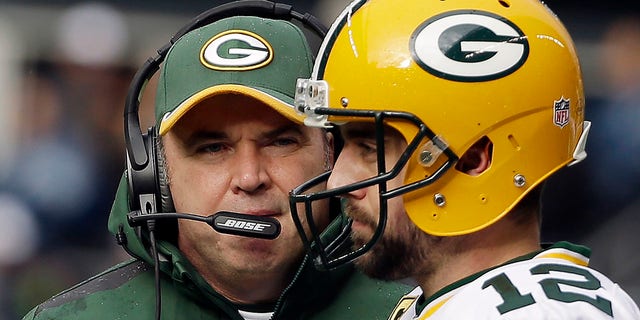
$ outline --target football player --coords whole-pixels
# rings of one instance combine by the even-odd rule
[[[545,180],[557,171],[585,159],[585,145],[591,122],[584,120],[585,99],[579,63],[572,39],[555,14],[538,0],[426,1],[358,0],[350,4],[333,24],[317,58],[311,79],[299,79],[295,107],[307,116],[306,125],[323,126],[339,125],[345,142],[334,169],[296,188],[291,194],[292,213],[304,242],[316,257],[317,266],[330,269],[352,261],[371,277],[389,280],[412,278],[420,286],[400,301],[391,319],[640,319],[638,307],[618,285],[588,265],[590,249],[567,242],[540,244],[540,196]],[[304,227],[297,207],[311,208],[313,202],[336,196],[342,199],[344,214],[350,218],[341,235],[328,241],[317,234],[315,226]],[[310,192],[314,185],[327,181],[328,191]]]

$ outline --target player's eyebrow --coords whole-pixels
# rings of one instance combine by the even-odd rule
[[[344,138],[351,139],[371,139],[375,138],[375,126],[372,124],[356,124],[352,125],[348,125],[344,126],[340,130]]]
[[[229,138],[227,134],[221,131],[209,130],[198,130],[189,135],[189,136],[185,141],[185,145],[192,145],[196,144],[201,141],[206,140],[223,140]]]
[[[301,126],[293,123],[289,124],[287,124],[261,134],[260,137],[264,139],[272,139],[277,137],[283,134],[288,133],[294,134],[298,136],[306,136],[303,131]]]

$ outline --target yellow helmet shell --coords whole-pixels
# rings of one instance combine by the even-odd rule
[[[455,1],[417,0],[406,1],[374,0],[353,2],[331,27],[317,60],[314,72],[315,79],[327,81],[329,108],[367,110],[392,110],[409,112],[417,116],[459,156],[484,135],[493,142],[492,162],[489,169],[476,177],[451,169],[433,184],[404,195],[405,209],[414,223],[429,234],[446,236],[470,233],[484,228],[507,214],[524,195],[550,175],[575,159],[574,154],[580,147],[584,116],[584,95],[579,64],[573,42],[563,25],[551,11],[538,0],[509,1],[497,0]],[[430,175],[429,168],[419,164],[415,154],[407,167],[406,182],[416,181]],[[410,141],[416,134],[415,128],[399,122],[388,122]],[[354,121],[334,116],[329,121]]]

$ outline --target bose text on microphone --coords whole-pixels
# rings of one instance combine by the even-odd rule
[[[221,211],[209,216],[201,216],[193,214],[181,213],[158,213],[144,214],[140,211],[136,210],[129,213],[128,218],[130,226],[139,226],[145,221],[155,219],[185,219],[199,221],[207,223],[216,231],[222,233],[250,237],[266,239],[273,239],[277,238],[281,230],[280,224],[276,218],[265,216],[258,216],[225,211]]]

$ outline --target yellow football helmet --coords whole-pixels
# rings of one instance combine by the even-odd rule
[[[297,188],[291,195],[292,206],[298,202],[306,202],[375,184],[380,186],[381,205],[388,198],[403,195],[406,213],[420,229],[431,235],[450,236],[470,233],[486,227],[504,216],[532,189],[557,170],[586,158],[584,147],[590,124],[584,120],[584,96],[580,67],[572,39],[559,19],[540,0],[411,0],[407,1],[372,0],[352,2],[335,21],[324,41],[316,62],[312,79],[299,79],[296,103],[298,110],[307,114],[307,125],[326,126],[352,121],[373,121],[381,131],[386,124],[400,132],[409,144],[405,153],[390,171],[379,169],[379,175],[345,188],[306,195],[309,184]],[[472,176],[455,169],[455,161],[483,136],[491,140],[492,146],[491,166],[480,175]],[[405,186],[388,191],[383,182],[393,177],[406,165]],[[309,237],[301,233],[303,240],[318,251],[318,236]],[[387,212],[380,212],[381,222],[383,230]],[[374,241],[383,232],[378,229]]]

